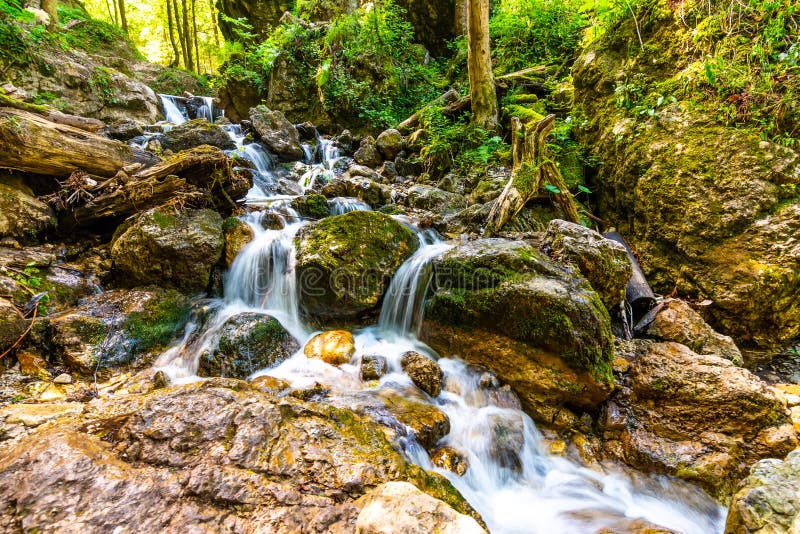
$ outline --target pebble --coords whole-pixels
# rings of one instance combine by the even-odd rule
[[[72,377],[68,374],[67,373],[63,373],[59,375],[53,380],[53,383],[58,384],[71,384],[73,381]]]

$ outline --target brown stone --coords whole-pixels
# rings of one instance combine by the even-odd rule
[[[355,353],[355,341],[353,336],[350,332],[344,331],[328,331],[315,336],[304,346],[304,353],[308,358],[319,359],[331,365],[336,366],[349,363],[351,358]]]

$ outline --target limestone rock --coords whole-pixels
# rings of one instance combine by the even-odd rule
[[[795,450],[788,455],[784,461],[777,459],[769,459],[761,460],[750,468],[750,474],[740,484],[740,488],[733,498],[729,511],[725,530],[725,534],[736,534],[745,532],[755,534],[800,533],[800,450]]]
[[[442,438],[450,432],[450,421],[448,416],[443,412],[423,399],[392,392],[382,392],[380,396],[389,412],[401,423],[409,428],[420,445],[428,450],[432,450]]]
[[[322,194],[328,198],[345,197],[349,197],[356,198],[368,204],[373,208],[388,204],[391,200],[392,189],[373,180],[355,176],[350,174],[346,174],[333,180],[322,188]],[[380,178],[378,174],[374,173],[376,177]]]
[[[216,348],[201,354],[198,370],[198,376],[210,377],[217,376],[243,379],[260,370],[275,366],[292,356],[300,347],[296,340],[285,330],[277,320],[267,315],[256,313],[241,313],[228,319],[220,329]]]
[[[624,376],[622,385],[606,405],[600,417],[600,425],[607,440],[621,444],[620,459],[637,468],[671,474],[701,485],[719,497],[729,496],[748,465],[764,457],[782,457],[798,445],[797,437],[781,402],[772,389],[750,372],[718,356],[696,354],[686,347],[676,343],[637,342],[628,374]],[[614,447],[606,449],[614,455]]]
[[[395,129],[390,129],[381,133],[375,141],[375,145],[386,160],[394,160],[403,148],[404,139],[401,133]]]
[[[29,321],[25,319],[16,307],[6,299],[0,298],[0,353],[4,352],[12,346],[23,334],[27,330]]]
[[[425,494],[412,484],[405,482],[389,482],[378,487],[360,499],[357,504],[362,507],[356,522],[356,533],[361,534],[392,534],[398,532],[409,534],[428,534],[432,532],[443,534],[481,534],[485,532],[473,518],[459,513],[446,504]]]
[[[0,238],[8,236],[18,239],[24,242],[34,242],[39,235],[47,230],[55,227],[56,223],[55,215],[49,206],[35,198],[30,190],[22,184],[17,182],[6,182],[0,177]]]
[[[300,145],[299,133],[293,124],[279,111],[271,110],[264,106],[258,106],[250,110],[250,119],[262,142],[282,161],[294,161],[303,159],[304,153]]]
[[[386,358],[380,355],[365,355],[361,357],[360,370],[360,378],[365,381],[378,380],[388,372],[388,364]]]
[[[172,128],[159,138],[163,149],[177,152],[204,145],[214,146],[221,149],[235,149],[236,145],[229,135],[218,125],[210,123],[205,119],[194,119],[179,125]]]
[[[361,165],[372,168],[376,168],[380,166],[383,160],[379,151],[375,143],[375,139],[370,136],[362,140],[358,149],[354,154],[354,160]]]
[[[429,185],[415,185],[408,190],[407,204],[412,207],[444,214],[459,211],[466,208],[466,199],[461,195],[445,191]]]
[[[176,214],[157,208],[141,214],[118,233],[112,243],[111,252],[118,281],[128,286],[155,284],[187,291],[204,291],[209,283],[212,268],[222,256],[224,242],[222,228],[222,219],[219,214],[211,210],[185,210]]]
[[[349,363],[351,358],[355,353],[355,341],[353,336],[350,332],[338,330],[340,331],[330,331],[321,333],[313,337],[304,347],[304,353],[308,358],[319,359],[331,365],[336,366]]]
[[[437,363],[424,355],[413,351],[409,351],[402,355],[401,363],[403,370],[411,378],[415,385],[432,397],[437,397],[440,393],[442,388],[443,372]]]
[[[17,357],[20,367],[20,371],[23,375],[36,377],[42,380],[50,380],[52,377],[47,368],[47,362],[42,356],[34,352],[23,350],[17,351]]]
[[[308,289],[301,294],[301,305],[306,313],[323,318],[349,318],[377,307],[397,269],[419,246],[418,240],[412,232],[389,216],[377,212],[355,211],[340,216],[330,217],[304,227],[298,234],[296,241],[297,255],[296,266],[299,283]]]
[[[254,238],[254,231],[248,224],[240,219],[231,217],[225,220],[223,227],[225,243],[224,248],[224,257],[227,268],[230,268],[239,252]]]
[[[438,467],[452,472],[462,477],[467,472],[469,465],[468,460],[462,452],[450,447],[445,446],[435,449],[431,454],[431,462]]]
[[[626,286],[632,275],[632,266],[624,246],[608,239],[588,228],[560,219],[551,220],[543,239],[544,246],[554,258],[575,264],[600,296],[608,310],[619,304],[625,299]]]
[[[674,299],[666,301],[646,330],[647,335],[659,340],[677,342],[685,345],[697,353],[717,355],[730,361],[737,365],[742,365],[743,361],[742,354],[730,337],[720,334],[711,328],[698,313],[693,310],[689,304],[681,300]]]

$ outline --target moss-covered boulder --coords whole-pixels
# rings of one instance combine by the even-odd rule
[[[560,219],[551,220],[543,239],[545,250],[556,259],[575,264],[600,296],[608,310],[625,300],[626,287],[632,275],[632,265],[623,245],[605,238],[591,229]]]
[[[401,264],[412,255],[420,245],[413,232],[389,216],[377,212],[355,211],[343,215],[327,218],[303,228],[296,237],[297,259],[296,265],[298,280],[303,290],[301,296],[301,306],[306,313],[323,319],[350,318],[377,308],[392,278]]]
[[[80,373],[88,373],[134,363],[148,363],[141,357],[157,353],[178,337],[190,316],[190,300],[176,291],[151,287],[144,289],[107,291],[85,298],[79,307],[47,320],[32,333],[34,343],[42,346],[45,350],[59,356],[73,370]]]
[[[234,149],[236,145],[229,135],[218,125],[211,123],[205,119],[194,119],[174,127],[165,133],[159,140],[163,149],[167,149],[176,152],[204,145],[214,146],[221,149]]]
[[[286,331],[276,319],[266,315],[255,313],[242,313],[232,317],[223,324],[218,333],[217,347],[201,354],[197,372],[199,376],[209,377],[216,376],[244,379],[258,371],[278,364],[292,356],[300,347],[296,340]]]
[[[49,206],[34,197],[30,189],[17,180],[6,180],[0,177],[0,238],[8,236],[24,242],[34,242],[40,234],[55,227],[56,223],[55,215]]]
[[[467,205],[465,197],[459,194],[446,191],[433,186],[419,184],[409,188],[406,203],[411,207],[431,211],[442,214],[450,214],[465,209]]]
[[[326,217],[331,214],[331,211],[328,204],[328,200],[324,195],[316,194],[309,194],[309,195],[298,197],[292,201],[292,207],[296,210],[303,216],[315,219],[321,219]]]
[[[531,245],[499,239],[484,239],[454,248],[434,263],[434,293],[428,304],[422,330],[423,338],[443,356],[455,355],[490,369],[519,395],[525,409],[535,420],[568,427],[571,415],[566,408],[593,409],[610,394],[613,386],[611,367],[614,351],[609,316],[598,295],[576,271],[556,265]]]
[[[265,106],[261,105],[250,110],[250,118],[253,128],[261,140],[273,154],[277,156],[281,161],[293,161],[300,160],[305,156],[301,146],[299,133],[293,124],[279,111],[271,110]]]
[[[119,284],[127,286],[147,285],[151,284],[188,291],[203,292],[208,286],[212,268],[219,260],[223,251],[223,220],[217,212],[208,209],[173,212],[158,207],[141,214],[118,230],[111,247],[114,273]]]
[[[573,67],[576,114],[584,118],[575,130],[578,140],[591,148],[599,160],[594,189],[598,215],[613,223],[630,243],[655,290],[667,294],[677,287],[679,295],[713,302],[703,312],[712,325],[747,346],[769,348],[784,346],[800,334],[800,308],[795,304],[800,290],[800,261],[793,245],[800,225],[800,155],[797,150],[764,140],[769,127],[794,129],[797,120],[791,95],[795,91],[780,84],[795,82],[773,78],[769,97],[753,97],[748,88],[758,75],[749,67],[745,43],[762,42],[772,23],[770,17],[758,16],[728,32],[719,31],[720,21],[730,16],[722,4],[688,14],[666,0],[654,0],[639,30],[645,46],[640,46],[633,20],[627,16],[580,55]],[[771,98],[785,98],[783,105]]]
[[[254,239],[254,232],[250,225],[238,218],[234,217],[230,217],[223,222],[224,237],[225,241],[224,250],[224,258],[226,266],[230,268],[239,252]]]
[[[0,352],[4,352],[8,349],[21,337],[28,327],[28,322],[12,303],[5,299],[0,298]]]
[[[324,186],[321,191],[324,196],[329,199],[343,197],[355,198],[367,204],[374,209],[389,204],[391,200],[392,189],[385,185],[381,184],[366,177],[358,176],[352,174],[349,172],[342,176],[333,180]]]

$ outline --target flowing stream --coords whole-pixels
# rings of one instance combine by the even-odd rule
[[[533,421],[517,407],[513,394],[504,396],[485,387],[483,374],[459,359],[441,358],[417,338],[432,273],[432,262],[452,247],[432,231],[421,231],[408,220],[400,219],[417,233],[421,246],[399,269],[386,294],[378,324],[355,332],[356,354],[351,364],[337,368],[306,357],[302,350],[276,367],[259,371],[256,376],[266,374],[288,380],[296,387],[306,387],[318,381],[335,390],[366,392],[411,387],[411,381],[401,370],[400,359],[406,351],[415,350],[437,360],[445,373],[446,387],[437,399],[425,398],[449,416],[452,431],[441,442],[464,453],[469,467],[463,477],[433,465],[426,451],[412,439],[405,442],[405,453],[411,460],[448,478],[484,519],[493,534],[616,531],[633,531],[647,522],[687,534],[723,532],[725,509],[695,487],[673,478],[642,474],[615,465],[587,469],[564,457],[552,455]],[[191,323],[182,342],[162,354],[155,366],[165,371],[174,383],[195,382],[199,356],[217,343],[219,328],[232,316],[246,311],[273,316],[303,345],[314,333],[302,320],[299,309],[300,291],[294,270],[294,238],[305,223],[290,206],[291,196],[274,194],[271,187],[275,182],[270,155],[258,143],[246,144],[238,126],[224,126],[238,146],[234,153],[256,166],[256,179],[247,201],[262,208],[243,217],[256,237],[240,252],[226,276],[224,297],[210,303],[211,317]],[[319,139],[315,148],[306,146],[306,160],[311,167],[300,180],[302,190],[312,186],[315,179],[330,172],[339,154],[328,140]],[[358,375],[358,360],[369,353],[385,356],[390,372],[375,383],[362,383]],[[328,201],[331,215],[370,208],[356,199],[341,198]],[[265,229],[264,217],[279,218],[285,226],[280,230]],[[167,119],[175,123],[174,102],[162,96]],[[209,114],[213,119],[213,103],[209,101]]]

